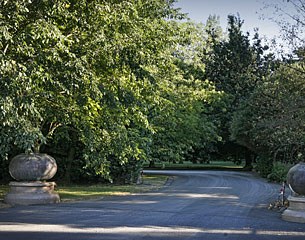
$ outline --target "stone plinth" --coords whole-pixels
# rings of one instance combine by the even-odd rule
[[[289,202],[289,208],[284,211],[282,215],[282,219],[287,221],[294,222],[305,223],[305,197],[303,196],[289,196],[288,200]]]
[[[55,182],[44,182],[36,181],[34,182],[9,182],[10,189],[9,193],[5,196],[4,201],[11,205],[24,205],[45,204],[56,203],[60,202],[60,198],[58,194],[54,192]]]

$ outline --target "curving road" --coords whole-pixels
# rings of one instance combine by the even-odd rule
[[[249,173],[222,171],[161,171],[155,172],[149,171],[154,174],[166,174],[172,176],[170,180],[163,189],[155,192],[119,197],[104,198],[99,200],[73,203],[64,203],[46,206],[37,206],[17,207],[5,209],[0,209],[0,240],[17,240],[22,239],[41,240],[62,239],[66,240],[121,239],[211,239],[249,240],[254,239],[278,240],[285,239],[290,240],[305,239],[305,224],[292,223],[283,221],[279,212],[266,209],[270,202],[276,199],[280,186],[268,183],[264,180]]]

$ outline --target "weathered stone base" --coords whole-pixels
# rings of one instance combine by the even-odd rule
[[[305,197],[299,197],[289,196],[288,201],[289,199],[289,208],[284,211],[282,215],[282,219],[288,221],[292,222],[305,223]]]
[[[13,205],[26,205],[43,204],[47,204],[56,203],[60,202],[60,198],[58,194],[54,192],[55,182],[46,182],[36,181],[34,182],[10,182],[9,187],[10,185],[10,190],[8,194],[4,198],[4,202]]]

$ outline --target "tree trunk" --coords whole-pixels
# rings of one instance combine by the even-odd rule
[[[75,148],[73,147],[72,146],[69,150],[67,158],[66,170],[65,172],[64,181],[65,183],[69,183],[71,182],[71,178],[72,164],[75,157]]]
[[[149,163],[149,168],[154,168],[155,167],[155,163],[152,159]]]
[[[245,155],[245,165],[243,169],[247,171],[251,171],[253,169],[252,162],[252,158],[253,156],[251,152],[246,150]]]

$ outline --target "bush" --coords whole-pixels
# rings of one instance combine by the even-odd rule
[[[261,176],[265,178],[272,172],[273,165],[273,161],[272,159],[265,156],[259,156],[257,159],[255,169],[260,175]]]
[[[286,182],[287,174],[289,170],[292,166],[293,165],[279,162],[275,162],[273,165],[270,175],[269,173],[267,177],[270,181],[279,182]]]

